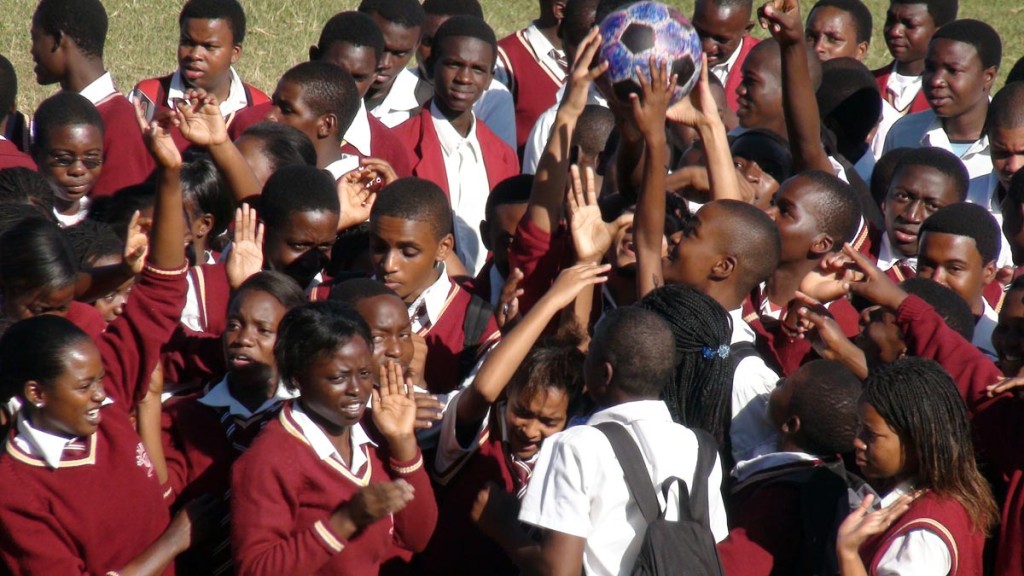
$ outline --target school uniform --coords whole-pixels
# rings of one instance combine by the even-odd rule
[[[773,451],[778,432],[766,417],[768,397],[775,388],[779,380],[777,373],[768,366],[758,353],[740,359],[734,370],[730,403],[731,409],[731,422],[729,432],[732,459],[736,462],[747,460],[762,452]],[[744,320],[743,307],[729,311],[732,327],[730,345],[734,346],[743,343],[754,345],[757,333]]]
[[[895,60],[882,68],[873,71],[882,99],[882,116],[870,146],[874,158],[881,158],[886,137],[893,124],[906,115],[925,111],[930,109],[928,102],[922,87],[922,75],[906,76],[898,73]]]
[[[232,475],[232,551],[239,574],[377,574],[384,561],[395,556],[398,550],[420,551],[426,546],[437,520],[437,509],[421,453],[407,463],[392,459],[387,449],[378,445],[358,423],[351,428],[352,456],[350,463],[344,462],[326,435],[308,416],[296,400],[284,405],[277,418],[268,424],[246,453],[236,462]],[[373,483],[388,482],[401,477],[415,488],[415,498],[401,511],[370,524],[349,540],[344,540],[333,531],[328,520],[339,506],[350,501],[359,490]]]
[[[723,85],[728,107],[734,111],[738,108],[736,91],[742,80],[742,65],[752,49],[760,41],[746,33],[740,44],[727,61],[710,68],[710,72],[716,76]]]
[[[556,103],[555,97],[565,81],[568,71],[568,62],[563,50],[554,46],[534,23],[498,41],[498,56],[495,76],[512,94],[515,107],[515,128],[517,136],[515,146],[520,158],[530,131],[540,114]]]
[[[86,219],[91,205],[91,200],[87,195],[79,199],[77,211],[71,214],[63,214],[54,206],[53,214],[58,224],[61,228],[66,228],[77,225]]]
[[[517,128],[513,96],[509,89],[495,77],[482,92],[479,98],[473,105],[473,110],[475,117],[487,124],[488,128],[512,148],[516,148],[517,139]],[[411,70],[418,80],[415,94],[421,110],[434,95],[434,87],[421,68]]]
[[[420,81],[419,76],[409,69],[403,69],[397,75],[387,95],[379,102],[374,105],[369,111],[387,127],[394,128],[414,117],[421,111],[421,103],[417,96],[417,87]]]
[[[555,95],[555,103],[539,115],[529,132],[520,154],[522,161],[522,174],[535,174],[541,157],[546,147],[550,136],[551,130],[554,125],[559,105],[563,98],[566,87],[562,86]],[[596,105],[608,108],[607,102],[595,87],[591,86],[588,92],[587,105]]]
[[[442,267],[441,273],[435,282],[422,293],[408,308],[413,330],[425,339],[428,349],[424,375],[429,391],[434,394],[443,394],[455,390],[479,363],[483,356],[501,337],[492,313],[489,317],[479,344],[465,342],[465,321],[472,295],[450,278]]]
[[[523,279],[519,284],[524,293],[519,298],[519,309],[521,314],[525,315],[550,287],[563,267],[573,265],[567,260],[573,257],[572,251],[568,246],[569,237],[564,227],[552,232],[543,231],[527,216],[520,221],[514,234],[509,260],[510,269],[519,268],[523,274]]]
[[[463,138],[441,113],[435,104],[431,103],[417,115],[395,129],[395,134],[413,153],[413,175],[432,181],[443,189],[451,202],[455,224],[456,252],[471,274],[475,275],[485,262],[487,252],[480,237],[479,224],[485,217],[485,204],[490,191],[500,182],[519,173],[519,163],[514,151],[491,131],[486,125],[474,117],[468,134]]]
[[[496,543],[481,532],[473,523],[470,516],[477,494],[492,481],[506,492],[520,497],[524,494],[538,455],[528,460],[519,459],[511,453],[507,442],[508,432],[504,416],[506,403],[500,402],[488,411],[468,445],[462,445],[457,436],[457,405],[462,394],[458,392],[451,400],[444,414],[433,471],[441,494],[437,528],[426,549],[420,556],[417,568],[421,574],[444,576],[451,574],[507,575],[511,576],[519,573],[519,569]]]
[[[141,183],[146,180],[155,167],[155,163],[145,145],[133,104],[116,89],[110,73],[106,72],[83,89],[80,94],[94,104],[104,123],[103,152],[104,164],[100,176],[90,192],[90,196],[95,197],[111,196],[120,189]]]
[[[1024,573],[1024,459],[1018,445],[1024,434],[1020,424],[1024,421],[1024,406],[1013,394],[1005,393],[995,398],[988,398],[987,387],[1001,380],[1003,374],[981,351],[946,325],[932,307],[916,296],[908,296],[897,310],[896,320],[908,346],[908,353],[937,361],[950,374],[967,406],[980,459],[986,462],[992,474],[1002,476],[1006,482],[1006,494],[1002,507],[994,573],[1003,576],[1020,576]]]
[[[102,418],[97,431],[88,437],[69,439],[36,428],[24,412],[17,413],[0,462],[0,559],[10,574],[106,574],[124,567],[158,538],[170,523],[168,508],[151,461],[129,418],[129,412],[143,398],[161,346],[177,323],[178,303],[184,296],[184,274],[156,273],[148,268],[142,272],[125,307],[125,315],[114,321],[96,342],[106,373],[103,386],[111,401],[102,407]],[[173,568],[168,568],[164,574],[173,574]]]
[[[999,321],[999,311],[991,305],[988,300],[983,297],[983,311],[976,323],[972,343],[987,356],[994,361],[998,356],[992,343],[992,335]],[[992,284],[998,285],[998,283],[994,282]]]
[[[152,119],[156,113],[171,110],[175,100],[184,98],[187,87],[184,82],[180,70],[166,76],[147,79],[138,83],[132,93],[132,102],[141,101],[150,103],[150,113],[146,119]],[[232,66],[230,72],[231,77],[228,97],[218,104],[229,130],[237,114],[244,109],[269,102],[270,98],[260,90],[242,81]],[[178,129],[173,128],[170,133],[180,152],[191,146]]]
[[[550,437],[543,444],[520,509],[520,521],[549,530],[553,530],[586,539],[582,566],[587,575],[607,575],[628,574],[637,555],[647,524],[631,496],[614,451],[606,436],[593,426],[599,423],[612,422],[622,424],[634,439],[643,455],[662,510],[678,510],[677,496],[672,492],[666,503],[659,487],[669,478],[675,476],[693,486],[698,449],[697,437],[689,429],[673,422],[665,403],[659,400],[642,400],[617,405],[600,411],[591,416],[586,425],[573,427]],[[716,541],[724,539],[728,532],[721,494],[717,487],[721,485],[721,465],[717,461],[708,479],[709,517],[710,527]]]
[[[36,171],[37,167],[32,157],[18,149],[16,145],[6,138],[0,135],[0,169],[14,168],[21,167]]]
[[[93,306],[86,303],[73,300],[69,305],[66,319],[73,323],[93,339],[97,340],[107,327],[107,322],[101,313]]]

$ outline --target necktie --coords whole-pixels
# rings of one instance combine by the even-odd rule
[[[562,71],[564,73],[568,74],[569,69],[568,65],[568,61],[565,53],[552,48],[548,54],[558,65]]]

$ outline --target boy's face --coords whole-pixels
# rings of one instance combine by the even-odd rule
[[[465,36],[447,37],[433,49],[437,51],[433,67],[433,76],[437,103],[452,112],[463,113],[472,110],[472,106],[480,97],[492,80],[495,57],[495,52],[490,44],[479,39]]]
[[[49,130],[45,150],[37,150],[37,163],[45,176],[56,185],[55,194],[58,200],[68,203],[77,202],[91,190],[102,171],[103,153],[103,139],[98,127],[86,124],[55,127]]]
[[[929,45],[922,82],[923,89],[930,105],[936,115],[942,118],[955,118],[981,107],[987,108],[989,93],[996,74],[996,67],[984,68],[977,51],[973,45],[944,38],[940,38],[932,41]]]
[[[431,222],[419,221],[387,216],[371,216],[370,231],[370,254],[376,278],[397,293],[406,304],[410,304],[438,278],[437,266],[444,261],[453,247],[454,241],[451,234],[447,234],[438,240]]]
[[[355,81],[360,97],[364,97],[375,81],[379,62],[373,48],[365,46],[355,46],[347,42],[333,42],[323,53],[319,54],[319,60],[334,64],[348,71]]]
[[[855,339],[855,343],[864,353],[869,367],[874,368],[892,363],[899,359],[907,350],[902,333],[897,324],[895,315],[890,311],[880,306],[871,306],[861,312],[860,322],[862,331]]]
[[[222,337],[226,363],[230,371],[237,375],[243,374],[256,378],[268,378],[276,368],[276,363],[273,350],[275,345],[278,327],[287,310],[273,295],[262,291],[249,291],[239,298],[234,299],[228,313],[227,324]]]
[[[744,36],[752,27],[749,11],[738,8],[716,7],[715,2],[708,0],[697,0],[693,14],[692,23],[701,40],[702,48],[708,59],[708,66],[715,66],[727,62],[734,52],[740,45]]]
[[[382,295],[369,298],[364,298],[357,303],[356,309],[369,326],[372,339],[374,360],[379,366],[384,366],[389,362],[397,363],[406,373],[413,358],[414,352],[411,323],[408,311],[401,299],[393,295]]]
[[[34,63],[34,71],[37,83],[41,85],[48,85],[56,83],[66,76],[66,60],[63,49],[57,38],[44,32],[40,25],[33,21],[31,28],[31,46],[30,53]]]
[[[284,273],[293,278],[304,288],[309,285],[315,276],[321,272],[330,258],[337,231],[339,216],[338,212],[317,211],[315,212],[294,212],[288,215],[283,225],[277,229],[267,228],[264,246],[264,255],[269,269]]]
[[[480,226],[481,236],[484,240],[485,246],[493,255],[494,263],[503,278],[509,275],[509,252],[512,246],[514,235],[520,221],[526,213],[527,204],[525,203],[499,205],[494,208],[494,218],[481,222]]]
[[[421,40],[417,52],[417,62],[418,66],[425,77],[430,77],[426,70],[427,62],[431,54],[433,41],[435,34],[442,24],[450,18],[450,15],[427,14],[422,30]]]
[[[900,255],[907,257],[914,257],[918,255],[919,242],[918,235],[920,227],[924,220],[942,207],[958,202],[959,198],[953,180],[938,170],[927,166],[909,165],[901,169],[894,175],[882,208],[887,232],[891,246]]]
[[[993,167],[1004,190],[1009,190],[1010,181],[1014,174],[1024,166],[1024,127],[1012,128],[1006,128],[999,126],[993,126],[988,131],[990,151]]]
[[[897,62],[912,62],[924,59],[927,53],[929,42],[937,29],[925,3],[892,3],[888,9],[883,30],[884,36],[889,52]]]
[[[835,58],[846,57],[862,60],[866,55],[868,47],[868,42],[857,43],[857,31],[854,19],[849,12],[830,6],[825,6],[812,10],[808,17],[805,29],[805,34],[807,42],[815,51],[822,62]]]
[[[742,81],[736,89],[737,99],[737,114],[740,125],[745,128],[769,128],[775,125],[783,115],[781,86],[778,65],[771,62],[772,52],[767,50],[754,50],[742,64]]]
[[[184,82],[187,86],[215,93],[226,91],[231,79],[230,68],[241,55],[242,47],[234,42],[230,21],[223,19],[203,19],[187,18],[181,23],[178,50],[179,69]]]
[[[817,192],[813,184],[799,175],[784,182],[775,195],[772,208],[768,213],[775,221],[781,237],[781,247],[780,262],[793,262],[807,259],[810,252],[825,252],[832,247],[824,245],[824,234],[820,232],[814,208],[814,197]]]
[[[673,247],[668,256],[663,262],[663,275],[666,283],[686,285],[706,293],[712,269],[723,259],[719,243],[723,221],[729,216],[714,202],[708,202],[684,226],[681,241]]]
[[[409,28],[386,20],[374,12],[371,16],[381,29],[385,42],[385,51],[377,70],[377,76],[371,88],[376,92],[385,93],[389,91],[399,73],[406,68],[420,43],[421,27],[415,27]]]
[[[563,430],[566,423],[570,397],[565,390],[552,387],[539,387],[532,390],[522,390],[509,393],[505,414],[508,433],[509,450],[518,458],[526,460],[537,454],[544,440],[550,436]]]
[[[1007,292],[999,316],[999,322],[992,335],[992,344],[998,356],[998,363],[1005,376],[1018,376],[1024,365],[1024,290],[1017,289]]]
[[[322,117],[318,115],[305,103],[303,86],[295,82],[283,80],[278,84],[272,97],[273,107],[266,117],[267,121],[282,123],[294,127],[308,136],[314,143],[327,136]]]
[[[984,262],[973,238],[938,232],[928,232],[921,236],[918,260],[918,276],[924,278],[933,280],[951,289],[959,295],[969,304],[976,315],[983,311],[983,288],[995,278],[996,268],[995,262]]]

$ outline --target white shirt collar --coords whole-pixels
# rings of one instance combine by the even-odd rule
[[[872,508],[879,509],[884,508],[892,504],[902,496],[906,494],[909,494],[915,491],[914,485],[908,481],[903,481],[886,494],[879,500],[876,500]]]
[[[343,153],[341,159],[335,161],[324,168],[324,170],[328,171],[334,179],[336,181],[349,172],[358,168],[359,166],[359,157],[354,155]]]
[[[462,146],[468,146],[478,161],[482,160],[482,154],[476,132],[477,122],[474,114],[470,129],[466,137],[462,136],[444,116],[432,100],[430,107],[431,116],[443,152],[447,157],[457,153]]]
[[[922,87],[922,75],[912,76],[901,75],[898,71],[898,63],[894,63],[893,69],[888,78],[886,86],[886,91],[892,95],[894,108],[898,110],[904,110],[911,105]],[[882,94],[884,101],[886,94]]]
[[[79,438],[68,438],[39,429],[33,426],[21,409],[16,415],[16,426],[18,433],[15,438],[20,448],[30,455],[44,460],[49,467],[54,469],[58,468],[64,451],[67,446]],[[113,400],[108,396],[101,404],[101,408],[113,404]]]
[[[343,136],[343,140],[347,143],[352,145],[363,157],[371,157],[371,140],[372,139],[368,114],[364,101],[360,98],[360,107],[355,117]]]
[[[891,244],[888,233],[882,233],[877,264],[878,268],[884,270],[888,270],[897,264],[900,260],[904,260],[911,267],[916,270],[917,266],[917,257],[903,257],[896,254]]]
[[[418,76],[408,69],[403,69],[396,78],[388,94],[372,111],[378,118],[391,113],[412,111],[418,109],[420,105],[416,98],[415,89],[419,80]]]
[[[617,422],[625,425],[638,420],[655,420],[671,422],[672,418],[665,403],[661,400],[638,400],[620,404],[606,408],[592,415],[586,425],[594,425],[604,422]]]
[[[997,311],[991,307],[987,299],[983,298],[983,313],[976,323],[972,344],[979,349],[991,359],[997,358],[992,341],[992,335],[999,321],[999,315]]]
[[[732,334],[730,344],[734,344],[742,342],[746,342],[753,343],[755,339],[755,332],[744,319],[743,306],[728,312],[732,322]]]
[[[117,92],[110,72],[105,72],[104,74],[85,87],[79,94],[87,99],[95,105],[97,105],[105,99]]]
[[[230,392],[226,376],[198,400],[201,404],[215,408],[227,408],[230,415],[247,419],[253,416],[274,408],[284,401],[298,397],[298,391],[291,392],[283,383],[279,383],[274,395],[252,412],[237,400]]]
[[[716,65],[711,67],[711,71],[719,80],[724,86],[726,83],[730,72],[738,60],[740,54],[743,49],[743,45],[746,40],[746,36],[745,36],[726,62]]]
[[[523,32],[523,36],[533,49],[536,56],[541,64],[551,72],[560,81],[564,81],[566,73],[551,54],[552,50],[564,58],[565,56],[564,51],[560,48],[555,47],[539,29],[534,20]]]
[[[921,113],[930,113],[932,116],[929,124],[919,142],[922,147],[937,147],[951,152],[952,147],[949,139],[943,128],[941,120],[932,110],[928,110]],[[987,153],[989,146],[989,141],[987,135],[983,133],[980,139],[974,142],[960,158],[963,162],[976,154],[983,153]]]
[[[248,101],[245,92],[245,87],[240,77],[232,66],[230,72],[231,77],[228,98],[220,103],[219,107],[223,116],[227,116],[248,106]],[[173,101],[184,97],[184,92],[186,87],[181,76],[180,70],[178,70],[172,76],[167,95],[167,106],[173,108]]]
[[[435,324],[444,310],[451,288],[451,283],[444,264],[441,264],[441,272],[437,280],[430,286],[408,307],[410,318],[416,325],[421,306],[425,307],[426,315],[430,325]],[[414,324],[414,330],[419,330]]]
[[[312,421],[309,416],[304,413],[300,402],[296,402],[291,405],[291,415],[305,437],[309,442],[318,458],[325,460],[334,456],[339,463],[344,461],[330,440],[319,426]],[[348,467],[350,471],[355,472],[361,470],[368,460],[365,451],[359,448],[366,444],[375,445],[358,422],[351,427],[350,434],[352,461]]]

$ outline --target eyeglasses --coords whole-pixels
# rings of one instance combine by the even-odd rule
[[[86,169],[92,170],[98,168],[103,165],[103,161],[102,157],[94,156],[80,156],[65,154],[59,154],[47,153],[51,161],[51,165],[66,168],[70,167],[80,161]]]

